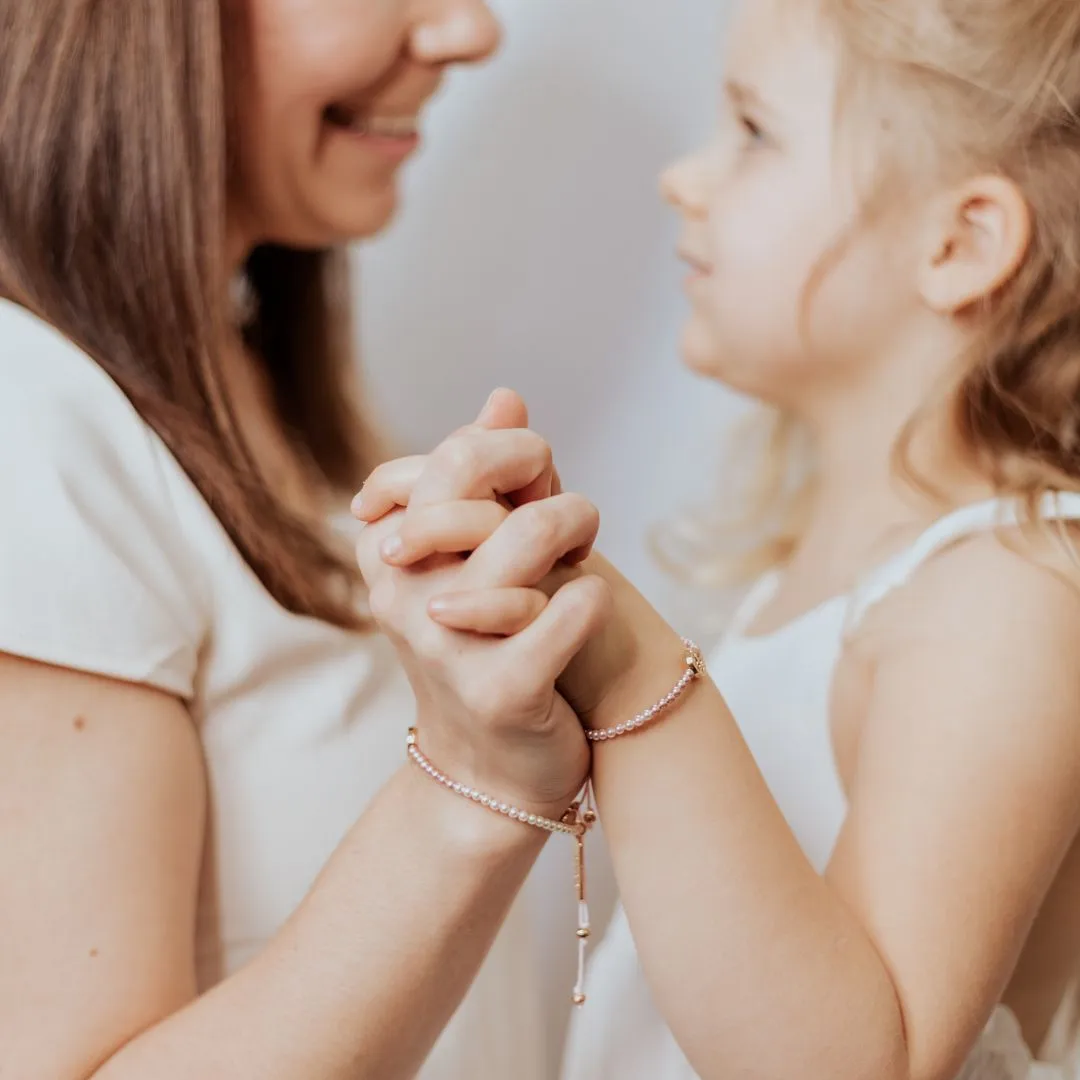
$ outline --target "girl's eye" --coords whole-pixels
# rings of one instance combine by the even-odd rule
[[[763,128],[752,118],[744,114],[739,116],[739,123],[744,133],[750,141],[756,143],[765,141],[766,134]]]

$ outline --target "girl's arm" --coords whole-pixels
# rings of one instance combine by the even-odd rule
[[[1080,682],[1074,657],[1080,638],[1080,605],[1071,586],[989,537],[942,555],[907,587],[900,631],[878,655],[864,714],[847,820],[824,878],[808,863],[770,794],[722,698],[711,681],[698,682],[667,718],[638,734],[593,746],[596,789],[627,914],[655,1000],[702,1078],[798,1076],[808,1080],[952,1080],[1000,997],[1031,925],[1080,823]],[[588,726],[613,728],[665,694],[682,670],[684,649],[660,616],[611,566],[595,555],[583,568],[608,580],[618,615],[568,666],[558,685]],[[442,463],[418,464],[376,478],[368,497],[370,517],[408,502],[422,481],[445,499],[485,498],[476,470],[491,469],[499,448],[462,454],[451,477]],[[494,633],[501,601],[489,590],[444,598],[433,615],[446,625]],[[401,532],[407,543],[398,565],[419,561],[452,527],[410,507]],[[507,523],[469,559],[483,563],[499,547],[503,563],[512,563],[514,539]]]
[[[912,582],[904,599],[904,628],[875,666],[846,822],[826,876],[819,877],[800,852],[718,691],[709,680],[696,684],[669,718],[637,735],[594,745],[594,783],[625,907],[657,1004],[703,1078],[797,1076],[825,1080],[948,1080],[955,1075],[1001,994],[1045,895],[1080,823],[1080,681],[1074,656],[1080,640],[1080,605],[1071,586],[986,537],[941,556]],[[597,558],[590,568],[607,578],[616,595],[617,627],[587,647],[560,684],[568,700],[581,702],[590,727],[612,727],[664,694],[680,670],[682,650],[674,634],[621,576]]]

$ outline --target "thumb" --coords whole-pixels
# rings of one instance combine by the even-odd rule
[[[528,409],[522,397],[514,391],[506,388],[499,388],[492,393],[478,417],[472,426],[491,430],[527,428],[529,423]],[[539,484],[516,494],[507,501],[507,505],[517,505],[562,492],[561,480],[557,471],[553,466],[550,478],[544,477]]]
[[[476,426],[483,427],[492,430],[501,429],[528,428],[528,409],[520,395],[509,389],[499,388],[492,393],[475,422]]]

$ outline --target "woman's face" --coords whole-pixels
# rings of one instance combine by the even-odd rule
[[[450,65],[483,61],[498,47],[500,28],[484,0],[242,0],[245,23],[238,38],[247,43],[246,56],[230,59],[238,126],[230,193],[230,235],[239,255],[262,241],[316,249],[375,234],[388,222],[396,206],[398,170],[417,147],[420,116]]]

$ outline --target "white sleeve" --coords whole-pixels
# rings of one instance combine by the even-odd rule
[[[185,699],[193,697],[198,654],[209,620],[174,515],[162,468],[163,449],[117,387],[85,354],[44,324],[11,305],[0,302],[0,652],[160,688]]]

